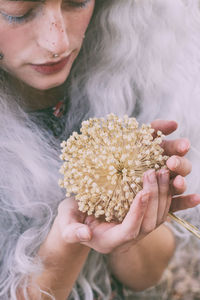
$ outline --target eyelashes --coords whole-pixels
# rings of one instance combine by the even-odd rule
[[[82,8],[86,7],[86,5],[92,0],[86,0],[81,2],[71,1],[67,1],[68,5],[75,7],[79,7]]]
[[[33,10],[35,9],[31,9],[25,14],[21,16],[15,16],[9,15],[3,12],[0,12],[0,13],[4,18],[5,19],[10,23],[19,23],[17,24],[23,23],[29,20],[33,15]],[[68,7],[77,8],[85,8],[87,5],[91,0],[86,0],[79,2],[71,0],[72,1],[65,1]]]
[[[32,10],[28,11],[25,15],[21,16],[14,16],[8,15],[2,12],[1,13],[1,14],[4,18],[5,19],[10,23],[20,23],[18,24],[22,23],[27,20],[27,22],[30,16],[31,16]]]

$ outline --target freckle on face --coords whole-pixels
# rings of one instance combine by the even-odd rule
[[[1,26],[1,19],[0,22],[0,46],[3,47],[2,51],[6,52],[6,60],[1,61],[1,67],[13,73],[18,79],[35,88],[43,90],[63,83],[66,79],[77,56],[82,44],[82,39],[93,12],[93,0],[91,2],[91,6],[87,6],[89,9],[78,10],[74,9],[69,11],[63,11],[63,22],[61,23],[55,19],[51,18],[49,19],[45,9],[41,9],[41,14],[36,15],[32,18],[30,23],[22,24],[15,26],[11,26],[8,23],[8,31],[5,26]],[[49,60],[49,53],[53,49],[59,49],[55,53],[59,52],[59,51],[68,53],[69,51],[73,50],[73,54],[69,63],[63,71],[51,76],[44,76],[37,73],[29,67],[33,64],[43,62]],[[62,44],[65,31],[67,36],[69,33],[68,42]],[[10,43],[11,39],[15,49],[15,54],[13,57],[13,50]],[[52,1],[50,0],[45,1],[47,5]],[[46,19],[42,19],[44,15]],[[50,35],[47,34],[49,30]]]

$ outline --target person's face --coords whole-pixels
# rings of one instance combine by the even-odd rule
[[[4,53],[4,58],[0,62],[0,67],[18,79],[32,87],[42,90],[46,90],[61,85],[66,79],[70,73],[71,67],[80,50],[85,33],[93,12],[95,0],[26,0],[22,1],[16,0],[0,0],[0,53]]]

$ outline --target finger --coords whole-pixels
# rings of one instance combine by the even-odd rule
[[[173,132],[177,129],[178,125],[175,121],[161,120],[158,119],[154,121],[151,124],[152,128],[155,130],[155,134],[152,136],[156,137],[157,133],[157,131],[161,131],[163,134],[167,135]]]
[[[77,222],[78,219],[81,222],[83,222],[85,218],[86,214],[81,212],[78,208],[78,204],[74,197],[70,197],[65,199],[59,204],[58,209],[58,216],[61,216],[66,219],[66,215],[69,222],[69,223],[73,221],[76,222]]]
[[[184,195],[172,198],[172,202],[170,207],[170,211],[175,212],[180,210],[184,210],[190,208],[192,208],[200,204],[200,195],[198,194],[192,194],[188,195]]]
[[[170,210],[172,199],[172,198],[171,194],[169,194],[167,199],[167,203],[165,211],[163,218],[164,221],[166,221],[168,217],[168,214]]]
[[[166,209],[169,209],[168,201],[169,191],[170,186],[169,185],[170,178],[168,170],[163,169],[159,171],[157,175],[158,181],[159,197],[158,208],[157,221],[157,225],[159,225],[164,221],[165,213]]]
[[[92,233],[90,229],[87,225],[83,224],[82,225],[82,221],[84,214],[78,211],[78,208],[77,203],[73,197],[69,198],[67,198],[59,204],[58,209],[58,213],[56,217],[55,222],[58,224],[62,238],[66,243],[75,243],[83,241],[89,241],[92,237]]]
[[[184,158],[186,157],[181,157],[173,155],[167,160],[166,164],[170,171],[172,171],[174,173],[178,174],[182,176],[186,176],[187,175],[191,172],[192,168],[192,166],[188,159]]]
[[[187,187],[185,178],[179,175],[174,178],[176,179],[172,179],[171,184],[171,194],[174,195],[178,195],[183,194],[186,190]]]
[[[148,192],[140,191],[136,196],[133,201],[129,210],[125,218],[121,224],[114,226],[104,234],[104,243],[108,245],[108,248],[113,248],[117,247],[123,243],[137,238],[144,215],[147,208],[149,196]]]
[[[189,151],[190,147],[190,143],[188,139],[184,138],[180,139],[172,140],[164,140],[161,145],[161,146],[164,150],[165,155],[171,156],[174,155],[183,156]]]
[[[69,225],[69,223],[67,226],[63,227],[63,231],[62,236],[65,242],[68,243],[72,243],[87,242],[91,240],[92,238],[92,233],[89,227],[80,223],[73,223]]]
[[[145,233],[146,234],[150,232],[154,229],[155,229],[157,221],[158,203],[158,187],[156,175],[155,170],[150,170],[144,173],[143,182],[143,189],[145,190],[147,189],[150,193],[147,210],[146,210],[141,227],[141,233]]]
[[[142,190],[144,191],[139,192],[134,199],[129,210],[129,211],[126,216],[122,223],[123,229],[126,233],[131,232],[131,235],[134,231],[134,235],[136,238],[139,232],[143,219],[145,213],[147,209],[149,198],[149,192],[146,190]]]

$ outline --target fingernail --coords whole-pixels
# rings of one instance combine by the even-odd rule
[[[169,180],[169,172],[166,170],[161,170],[159,174],[160,179],[162,183],[167,183]]]
[[[178,149],[180,152],[184,152],[189,150],[190,146],[190,145],[189,141],[182,141],[179,145]]]
[[[156,171],[152,170],[150,171],[149,171],[147,175],[148,175],[148,181],[151,183],[155,183],[156,181],[156,177],[155,172]]]
[[[177,159],[174,159],[175,168],[179,167],[180,163],[179,159],[175,158]]]
[[[167,163],[168,167],[171,169],[177,169],[175,168],[179,167],[180,163],[179,159],[175,157],[171,157],[171,159],[170,157]]]
[[[198,203],[200,204],[200,195],[196,194],[193,196],[193,200]]]
[[[178,175],[176,178],[176,183],[180,186],[184,185],[185,181],[185,180],[182,176]]]
[[[80,240],[81,241],[89,241],[91,237],[89,232],[87,228],[83,227],[82,227],[78,229],[77,230],[76,234],[77,236]]]

